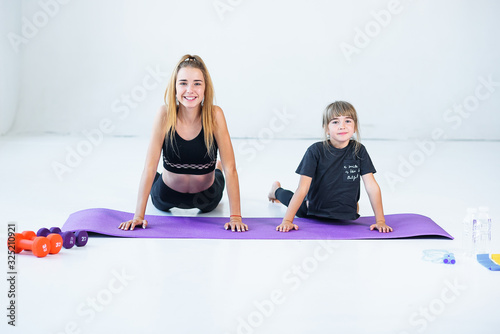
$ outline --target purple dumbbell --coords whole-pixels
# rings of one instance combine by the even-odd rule
[[[62,232],[60,228],[56,227],[52,227],[50,230],[51,233],[56,233],[61,235],[64,233],[69,233],[73,235],[74,237],[74,244],[78,247],[82,247],[86,245],[88,241],[88,233],[84,230],[78,230],[75,232]]]
[[[75,244],[75,237],[73,233],[71,232],[63,232],[58,228],[53,226],[50,230],[46,228],[40,228],[37,232],[37,236],[42,236],[46,237],[50,234],[60,234],[63,240],[63,246],[65,249],[69,249],[73,247]]]
[[[52,233],[59,234],[63,239],[63,247],[67,249],[72,248],[76,244],[77,247],[81,247],[85,246],[88,240],[88,233],[83,230],[79,230],[75,232],[62,232],[60,228],[56,227],[49,228],[51,229],[44,228],[38,229],[37,236],[46,236]]]
[[[61,232],[61,229],[57,227],[53,227],[49,230],[53,233],[63,234],[64,233],[69,233],[73,234],[75,238],[74,240],[74,244],[78,247],[82,247],[86,245],[88,241],[88,233],[84,230],[78,230],[75,232]]]
[[[86,245],[88,241],[88,235],[87,231],[83,230],[77,230],[74,234],[76,238],[76,239],[75,243],[77,247],[82,247]]]

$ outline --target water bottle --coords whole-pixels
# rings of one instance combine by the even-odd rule
[[[479,207],[479,212],[477,216],[473,221],[473,226],[474,244],[475,254],[489,254],[490,250],[491,236],[491,220],[489,216],[489,207]]]
[[[474,251],[473,227],[473,222],[477,214],[477,208],[467,208],[467,213],[463,221],[463,241],[462,239],[464,253],[466,257],[470,257],[473,255]]]

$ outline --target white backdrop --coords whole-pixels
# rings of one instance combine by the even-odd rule
[[[0,136],[9,130],[15,118],[15,114],[18,106],[18,102],[20,85],[20,57],[14,52],[11,44],[7,38],[1,38],[0,41]],[[21,34],[21,2],[13,0],[0,0],[0,34],[6,37],[8,33]]]
[[[2,24],[2,43],[10,45],[0,49],[2,62],[8,68],[21,67],[18,71],[6,71],[2,66],[2,73],[13,85],[1,85],[0,128],[10,128],[13,134],[35,133],[80,134],[101,127],[106,135],[128,136],[149,135],[152,119],[163,100],[164,89],[174,65],[184,53],[198,54],[204,58],[214,81],[217,103],[224,109],[232,137],[314,138],[321,134],[321,113],[327,104],[336,100],[349,100],[359,111],[362,138],[385,139],[500,139],[500,46],[498,42],[500,3],[493,1],[368,0],[358,1],[321,0],[317,1],[211,0],[174,1],[135,0],[24,0],[18,11],[14,0],[3,0],[1,18],[20,16],[17,30]],[[13,88],[20,79],[19,94]],[[10,127],[9,117],[15,114],[15,120]]]

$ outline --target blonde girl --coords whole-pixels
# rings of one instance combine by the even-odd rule
[[[147,202],[150,194],[154,206],[163,211],[168,211],[174,207],[186,209],[197,208],[202,212],[213,211],[222,198],[225,182],[223,171],[227,180],[227,190],[230,206],[230,220],[224,227],[233,231],[248,231],[248,226],[242,223],[241,217],[239,183],[234,154],[224,114],[221,108],[213,104],[214,92],[212,81],[204,62],[198,55],[184,55],[175,67],[165,93],[165,102],[156,115],[145,164],[140,182],[137,203],[134,218],[119,225],[122,230],[132,230],[139,225],[146,229],[148,222],[144,219]],[[161,157],[163,169],[161,174],[156,171]],[[216,160],[218,150],[222,162]]]

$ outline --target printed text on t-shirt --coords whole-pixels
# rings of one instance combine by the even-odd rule
[[[344,162],[344,176],[343,178],[344,182],[354,182],[358,180],[359,180],[359,176],[360,170],[359,165],[356,161],[350,160],[352,161],[346,160]]]

